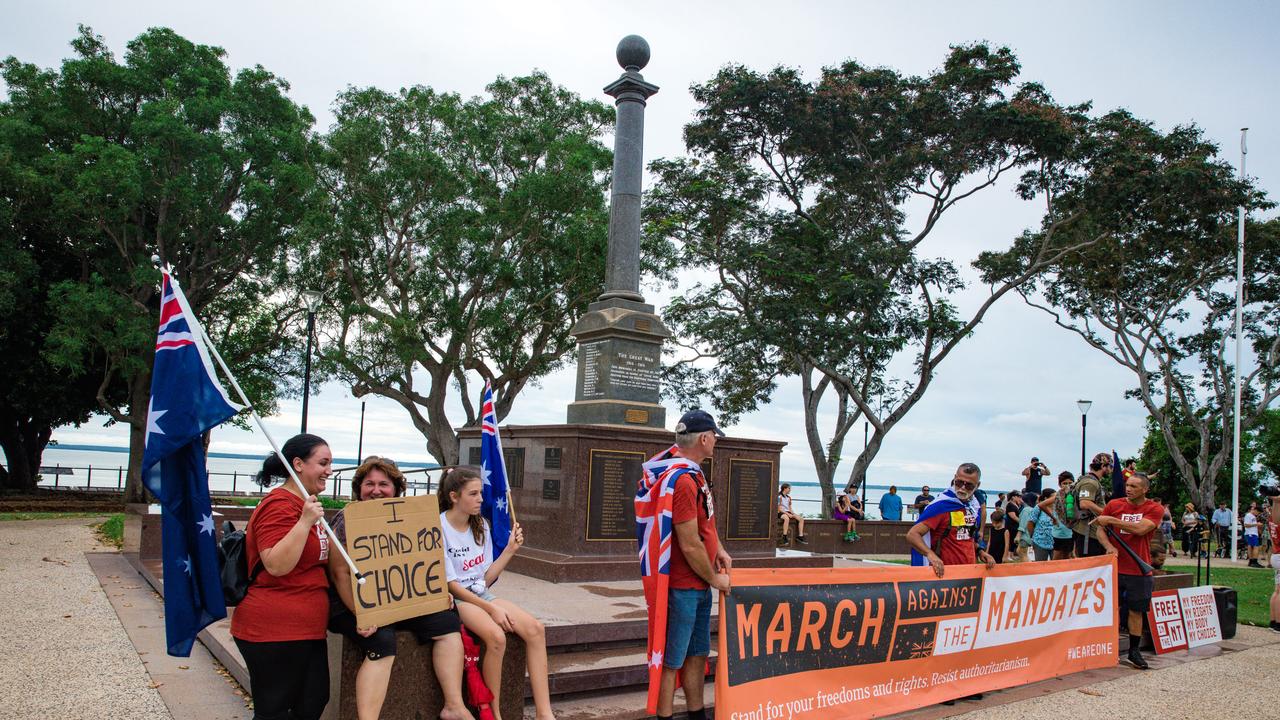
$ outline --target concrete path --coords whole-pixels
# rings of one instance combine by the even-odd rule
[[[85,552],[111,550],[98,544],[88,518],[0,522],[0,716],[15,718],[112,718],[116,720],[167,718],[171,716],[85,558]]]

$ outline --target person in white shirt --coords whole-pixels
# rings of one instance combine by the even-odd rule
[[[1257,502],[1251,504],[1243,520],[1244,537],[1248,552],[1248,567],[1260,568],[1264,567],[1259,562],[1258,557],[1260,545],[1260,536],[1258,510]]]
[[[792,510],[792,500],[790,496],[791,488],[790,484],[784,483],[780,486],[777,502],[777,512],[782,521],[783,525],[779,541],[781,545],[789,540],[790,521],[794,520],[797,524],[797,542],[807,544],[804,529],[805,519]]]
[[[545,630],[541,622],[508,600],[497,598],[490,589],[524,541],[520,524],[514,522],[507,546],[496,559],[493,555],[493,544],[488,524],[481,515],[482,495],[482,479],[476,469],[463,467],[451,470],[441,481],[439,495],[447,581],[450,593],[454,596],[463,625],[485,645],[482,673],[486,684],[495,695],[491,708],[497,720],[501,720],[498,701],[507,632],[514,632],[525,641],[529,678],[538,720],[552,720],[554,716],[550,703]]]

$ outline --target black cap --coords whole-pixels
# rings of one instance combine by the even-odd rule
[[[707,431],[712,431],[719,437],[725,437],[725,433],[718,428],[710,414],[700,409],[696,409],[687,412],[681,417],[675,428],[675,432],[679,434],[696,433]]]

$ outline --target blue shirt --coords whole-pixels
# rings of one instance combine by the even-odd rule
[[[1228,509],[1216,509],[1212,516],[1212,524],[1223,527],[1230,527],[1232,524],[1232,512]]]
[[[1031,537],[1031,542],[1040,549],[1052,549],[1054,542],[1054,523],[1051,515],[1042,511],[1039,507],[1035,507],[1026,513],[1028,523],[1035,522],[1035,527]]]
[[[887,494],[881,497],[879,505],[882,519],[892,521],[900,521],[902,517],[903,502],[901,497],[896,494]]]

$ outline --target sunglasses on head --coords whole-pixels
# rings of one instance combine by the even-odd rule
[[[973,490],[977,488],[977,484],[973,482],[957,478],[952,483],[954,487],[962,489]]]

